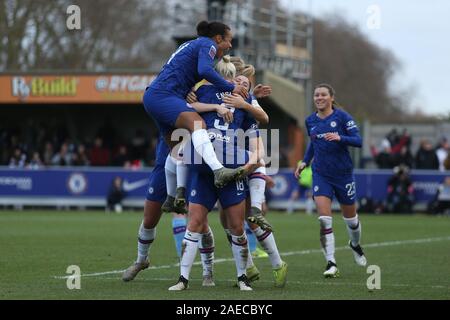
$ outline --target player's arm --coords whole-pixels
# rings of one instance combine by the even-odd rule
[[[346,135],[341,135],[340,138],[340,143],[346,145],[361,148],[362,146],[362,139],[359,133],[359,131],[358,127],[355,122],[351,117],[347,117],[345,124],[345,129]]]
[[[265,155],[264,143],[261,136],[259,131],[258,124],[255,119],[251,114],[247,113],[242,123],[241,127],[249,138],[249,151],[257,154],[258,161],[262,159]]]
[[[265,156],[265,151],[261,136],[257,136],[259,137],[254,137],[249,140],[249,151],[256,154],[256,158],[258,162]]]
[[[340,135],[337,133],[326,133],[324,137],[326,141],[335,141],[348,146],[358,147],[358,148],[362,147],[362,139],[359,133],[359,129],[353,120],[349,116],[346,120],[344,131],[347,134]]]
[[[199,76],[216,86],[220,91],[225,92],[233,92],[242,96],[246,98],[248,97],[248,91],[243,86],[239,85],[235,85],[225,80],[213,67],[214,63],[214,59],[217,49],[212,45],[203,45],[199,50],[197,69]]]
[[[306,165],[307,166],[309,166],[313,158],[314,154],[314,148],[312,143],[310,142],[307,147],[303,161]]]
[[[228,95],[223,97],[223,102],[234,107],[238,109],[241,109],[251,114],[259,123],[264,124],[268,124],[269,120],[269,118],[267,114],[259,105],[251,104],[244,100],[241,96],[234,94],[232,95]]]
[[[314,156],[314,148],[312,142],[310,141],[305,152],[305,154],[303,160],[299,161],[296,169],[294,173],[294,176],[298,179],[302,170],[309,166]],[[305,120],[305,128],[306,126],[308,136],[310,136],[309,126],[307,120]]]
[[[303,160],[299,161],[296,169],[294,173],[294,176],[298,179],[301,173],[311,162],[313,158],[314,154],[313,148],[313,144],[310,142],[307,147],[304,158]]]
[[[342,135],[340,136],[341,138],[340,142],[346,145],[355,147],[360,148],[362,147],[362,139],[358,131],[357,133],[353,133],[350,135]]]
[[[244,169],[247,174],[251,173],[252,172],[257,169],[260,165],[260,156],[258,148],[258,136],[257,138],[256,136],[249,139],[249,152],[248,150],[249,156],[249,161],[244,165]]]
[[[199,102],[195,102],[190,104],[198,113],[213,112],[217,112],[224,120],[224,121],[229,123],[233,122],[233,114],[230,109],[223,105],[215,104],[208,104]]]

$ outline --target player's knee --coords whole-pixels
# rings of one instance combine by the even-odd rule
[[[239,223],[233,222],[229,222],[229,229],[232,234],[236,235],[240,235],[244,233],[243,223],[241,220]]]
[[[188,228],[190,231],[195,232],[201,233],[207,226],[205,228],[205,223],[204,219],[191,215],[189,219]]]

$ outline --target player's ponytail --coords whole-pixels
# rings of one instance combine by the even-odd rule
[[[209,23],[206,21],[202,21],[199,23],[198,24],[196,28],[197,30],[197,35],[199,36],[208,37],[209,30],[208,25],[209,27]]]
[[[236,69],[235,65],[231,62],[231,57],[228,55],[224,56],[223,56],[221,60],[217,63],[215,69],[216,67],[217,72],[221,75],[226,79],[233,79],[236,75]]]
[[[245,67],[245,63],[243,59],[239,57],[235,56],[231,56],[230,59],[231,63],[233,63],[236,68],[236,74],[237,76],[242,75],[242,71],[243,71]]]
[[[255,75],[255,69],[253,65],[249,64],[248,64],[244,66],[242,71],[241,74],[246,77],[249,78]]]
[[[197,35],[200,36],[205,37],[209,37],[211,38],[217,35],[220,35],[224,37],[227,31],[232,29],[224,23],[213,21],[214,22],[202,21],[197,24],[196,30],[197,28]]]

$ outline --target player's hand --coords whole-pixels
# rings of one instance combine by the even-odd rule
[[[217,113],[223,118],[225,122],[230,123],[232,123],[234,119],[233,116],[233,112],[223,104],[217,107]]]
[[[338,133],[326,133],[324,136],[325,140],[328,141],[340,141],[341,139]]]
[[[235,94],[231,94],[233,95],[225,95],[222,99],[222,100],[225,104],[230,105],[236,108],[241,109],[245,108],[246,104],[245,100],[242,97],[242,96]]]
[[[305,162],[303,162],[303,161],[299,163],[294,173],[294,177],[295,175],[296,179],[298,179],[301,173],[306,167],[307,166]]]
[[[253,93],[253,95],[257,98],[263,98],[268,96],[272,93],[272,89],[270,86],[266,85],[259,84],[254,88]]]
[[[238,94],[239,95],[245,99],[248,99],[249,95],[247,88],[241,85],[236,85],[233,91],[234,94]]]
[[[190,91],[187,96],[186,99],[187,102],[191,104],[192,103],[198,102],[196,94],[192,91]]]

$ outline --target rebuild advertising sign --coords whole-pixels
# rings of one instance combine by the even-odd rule
[[[8,76],[0,76],[0,103],[26,103],[107,103],[141,103],[144,90],[154,79],[156,75],[10,75]]]

